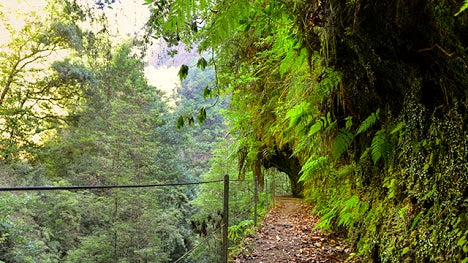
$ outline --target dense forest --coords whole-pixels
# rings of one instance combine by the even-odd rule
[[[313,213],[321,217],[319,228],[344,236],[352,246],[352,257],[375,262],[468,262],[468,9],[468,2],[460,0],[367,1],[359,0],[286,1],[282,0],[225,1],[141,0],[150,13],[144,36],[123,41],[113,38],[103,11],[119,5],[113,1],[98,1],[91,7],[76,1],[49,0],[44,12],[13,12],[0,3],[1,42],[0,57],[0,184],[6,186],[43,185],[122,185],[170,183],[217,180],[228,174],[237,180],[231,188],[232,212],[229,232],[231,252],[252,226],[252,181],[257,177],[263,201],[266,194],[265,179],[288,180],[292,194],[314,205]],[[205,184],[198,186],[112,190],[2,192],[0,196],[0,262],[173,262],[201,243],[206,244],[186,262],[219,262],[219,237],[206,239],[219,228],[222,206],[222,184]],[[161,39],[166,43],[169,59],[183,48],[199,52],[179,67],[181,83],[173,101],[168,101],[163,92],[148,84],[144,71],[144,56],[149,47]],[[20,26],[10,23],[12,17],[21,20]]]

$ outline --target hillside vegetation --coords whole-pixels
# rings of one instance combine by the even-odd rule
[[[462,1],[368,1],[364,0],[286,1],[151,1],[153,35],[165,37],[168,42],[176,43],[180,41],[199,45],[199,50],[216,54],[209,62],[217,71],[216,94],[229,94],[231,100],[227,113],[232,136],[236,138],[239,178],[249,173],[263,179],[263,168],[274,167],[289,175],[294,195],[301,195],[316,205],[315,212],[322,215],[321,228],[342,231],[352,241],[358,254],[377,262],[426,262],[467,261],[468,207],[467,91],[468,83],[467,49],[468,15],[464,12],[457,13],[462,5]]]

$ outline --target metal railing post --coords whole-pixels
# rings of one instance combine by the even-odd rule
[[[268,180],[269,179],[265,178],[265,194],[266,200],[264,201],[266,201],[265,205],[266,207],[266,211],[268,211],[269,205],[269,198],[268,194],[269,196]]]
[[[223,222],[223,229],[222,248],[222,262],[227,263],[228,261],[228,239],[229,209],[229,176],[227,173],[224,177],[224,193],[223,197],[224,201]]]

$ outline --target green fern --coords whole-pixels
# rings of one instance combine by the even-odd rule
[[[314,228],[315,229],[321,229],[325,231],[329,230],[332,228],[334,219],[336,218],[337,214],[337,212],[335,208],[331,208],[327,213],[322,216],[321,216],[320,220],[316,225]]]
[[[465,0],[462,6],[459,11],[454,15],[457,16],[461,13],[467,9],[468,9],[468,0]]]
[[[380,109],[377,109],[377,111],[373,113],[364,120],[359,127],[355,135],[357,135],[361,133],[366,131],[374,125],[379,118]]]
[[[341,129],[338,134],[335,138],[332,145],[332,157],[336,159],[337,159],[348,149],[352,142],[354,138],[353,134],[349,132],[348,133],[345,129]]]
[[[304,165],[301,170],[302,175],[299,179],[299,183],[300,182],[308,180],[314,175],[323,170],[326,166],[328,160],[327,157],[322,156],[318,158],[317,159],[315,156],[311,156]]]
[[[286,118],[290,120],[289,127],[290,128],[296,126],[301,123],[304,118],[308,115],[307,110],[309,106],[309,103],[305,102],[303,102],[300,104],[295,106],[290,110],[287,112],[286,117]]]
[[[338,226],[342,226],[343,225],[347,227],[347,228],[351,228],[354,224],[357,220],[358,221],[367,210],[369,206],[367,203],[361,202],[361,201],[358,196],[353,196],[345,202],[343,207],[340,212],[338,219]]]
[[[316,133],[320,131],[323,127],[324,126],[322,121],[318,120],[320,121],[318,121],[310,127],[308,135],[311,136],[315,135]]]
[[[390,158],[393,150],[393,146],[387,139],[387,135],[383,129],[376,133],[372,140],[371,149],[372,161],[373,159],[374,165],[375,164],[381,159],[385,160],[383,161],[388,161]]]

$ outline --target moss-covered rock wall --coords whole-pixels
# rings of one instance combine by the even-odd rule
[[[347,176],[346,184],[351,190],[341,195],[341,204],[324,200],[318,211],[325,215],[323,225],[332,225],[338,229],[343,229],[355,243],[356,250],[362,255],[377,262],[446,262],[467,261],[468,215],[468,98],[468,13],[454,16],[460,6],[460,1],[368,1],[364,0],[346,1],[322,1],[323,28],[328,34],[329,61],[342,75],[341,91],[334,93],[330,99],[333,103],[322,104],[321,113],[331,112],[336,120],[351,116],[358,125],[379,108],[380,114],[377,123],[364,133],[354,136],[352,145],[335,165],[335,172],[352,164],[352,170]],[[336,178],[328,178],[327,187],[341,189]],[[345,202],[351,196],[359,198],[361,206]],[[309,191],[316,202],[325,196],[317,197],[316,191]],[[304,35],[312,35],[312,28],[302,28]],[[382,158],[372,158],[380,152]]]

